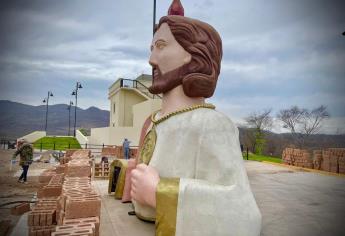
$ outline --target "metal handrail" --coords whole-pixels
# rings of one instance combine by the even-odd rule
[[[99,144],[85,143],[73,144],[69,142],[41,142],[37,143],[29,143],[33,145],[35,144],[40,146],[39,147],[34,149],[47,150],[60,150],[59,146],[60,147],[62,147],[65,149],[100,149],[108,147],[117,147],[122,145],[104,144]],[[3,145],[8,143],[6,142],[8,141],[15,141],[13,140],[9,140],[1,139],[1,144],[0,149],[8,149],[8,146]],[[130,145],[130,148],[134,148],[135,149],[139,147],[135,145],[134,145]],[[44,149],[47,148],[48,146],[48,149]]]
[[[149,91],[148,87],[139,81],[135,80],[127,79],[120,79],[120,87],[126,87],[123,82],[124,81],[128,81],[132,82],[132,88],[135,88],[139,90],[148,96],[153,98],[154,100],[155,98],[156,97],[157,97],[161,99],[163,97],[159,96],[161,95],[151,94]],[[145,91],[140,90],[140,87],[139,89],[138,84],[143,87]]]

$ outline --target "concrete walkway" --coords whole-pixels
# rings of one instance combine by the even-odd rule
[[[264,163],[247,161],[246,164],[247,171],[254,195],[262,214],[263,220],[262,236],[312,236],[325,235],[330,236],[345,235],[345,177],[327,176],[317,173],[301,171],[293,168],[287,168]]]
[[[95,180],[91,183],[101,196],[102,198],[101,219],[100,236],[151,236],[155,235],[155,225],[153,224],[144,222],[140,220],[135,216],[128,215],[128,211],[133,211],[132,204],[130,203],[123,203],[119,200],[115,200],[114,194],[110,195],[108,193],[108,180],[99,180]]]
[[[252,189],[263,217],[262,236],[313,236],[324,235],[331,236],[344,235],[345,229],[345,178],[323,175],[264,163],[249,161],[245,162]],[[139,235],[144,236],[154,236],[154,224],[145,223],[139,220],[134,216],[130,216],[126,213],[132,210],[131,204],[123,204],[120,200],[115,200],[113,195],[108,195],[107,190],[108,180],[94,180],[93,184],[102,197],[101,224],[101,236],[135,236]]]

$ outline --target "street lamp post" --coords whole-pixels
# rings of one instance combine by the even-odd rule
[[[68,121],[69,121],[68,136],[70,136],[70,117],[71,107],[73,104],[73,103],[71,100],[70,103],[67,109],[68,109],[69,113]]]
[[[43,103],[46,103],[46,114],[45,127],[45,131],[47,134],[47,124],[48,116],[48,112],[49,98],[52,97],[53,97],[53,95],[51,91],[48,91],[48,94],[47,99],[46,97],[43,101]]]
[[[153,5],[153,36],[155,32],[156,18],[156,0],[154,0]]]
[[[78,90],[82,88],[81,83],[79,82],[76,83],[76,87],[75,89],[72,93],[73,96],[75,96],[75,109],[74,124],[74,138],[76,135],[76,116],[77,102]]]

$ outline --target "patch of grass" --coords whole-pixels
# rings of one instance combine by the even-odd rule
[[[61,151],[68,149],[81,149],[81,147],[79,143],[76,138],[72,137],[43,137],[35,142],[33,145],[35,149],[52,150],[63,150]]]
[[[277,157],[270,156],[258,155],[251,153],[249,153],[249,158],[248,158],[249,160],[258,161],[265,161],[278,163],[282,163],[282,162],[281,158]],[[246,153],[243,153],[243,159],[247,159]]]

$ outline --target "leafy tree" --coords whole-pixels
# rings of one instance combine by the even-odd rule
[[[254,112],[252,113],[247,117],[245,119],[247,123],[250,127],[254,128],[254,134],[255,138],[254,151],[257,154],[261,155],[265,146],[266,141],[265,140],[265,136],[264,131],[270,130],[272,127],[273,123],[273,119],[270,114],[271,114],[272,109],[266,109],[260,112]]]

